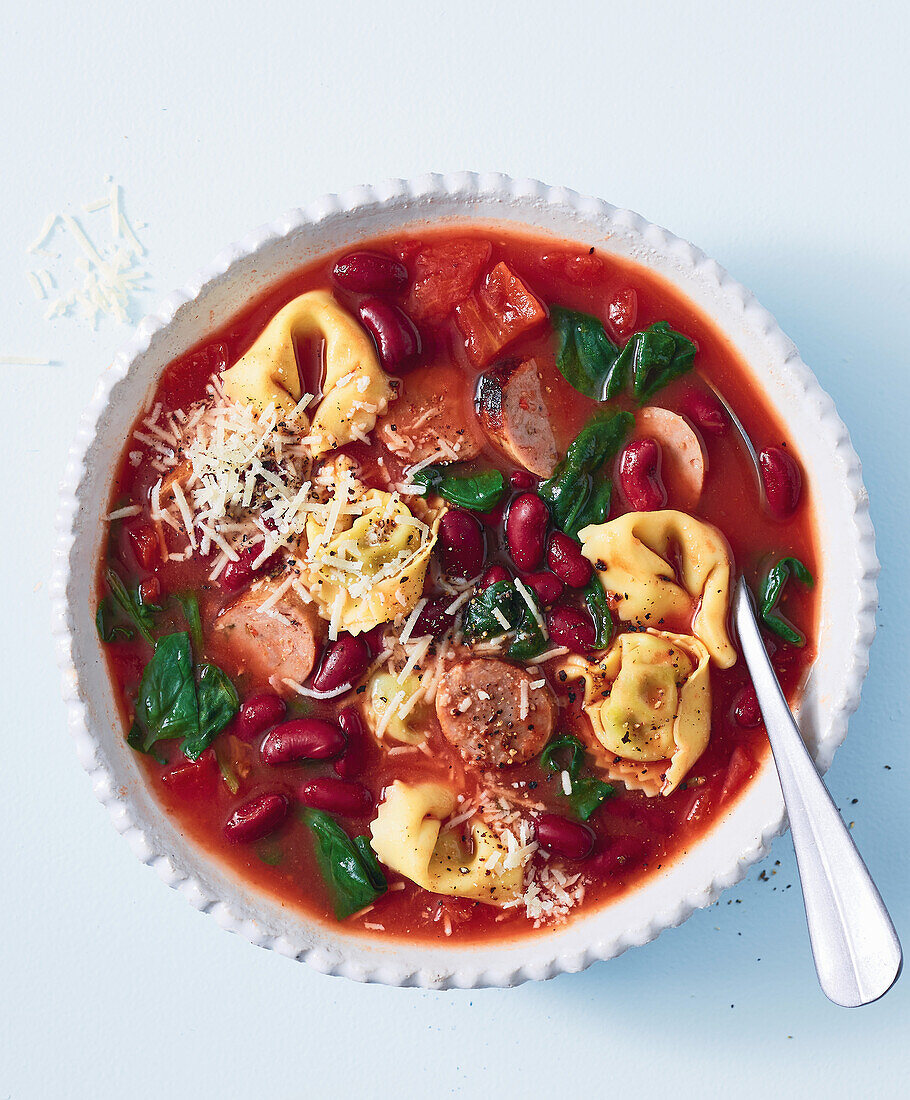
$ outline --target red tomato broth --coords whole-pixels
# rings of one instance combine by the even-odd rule
[[[155,745],[167,764],[140,755],[148,784],[182,831],[254,887],[337,928],[390,936],[406,935],[456,942],[534,934],[520,907],[503,913],[493,906],[430,894],[394,873],[388,876],[393,887],[369,912],[336,925],[330,893],[317,868],[311,834],[293,812],[274,834],[253,844],[228,844],[223,835],[225,821],[240,803],[272,791],[292,799],[295,789],[312,778],[335,775],[332,760],[266,767],[259,758],[258,743],[243,745],[228,726],[212,746],[222,762],[233,755],[240,791],[232,794],[209,750],[196,765],[188,765],[175,740]],[[618,344],[632,331],[624,322],[621,340],[610,322],[610,302],[635,300],[634,330],[662,319],[697,343],[696,369],[662,389],[651,402],[676,411],[692,389],[706,389],[702,374],[717,385],[734,408],[757,448],[782,444],[795,454],[780,424],[726,337],[680,293],[647,269],[617,258],[531,235],[460,227],[421,232],[416,238],[389,237],[362,246],[402,258],[412,278],[421,243],[466,239],[491,243],[483,272],[503,261],[540,301],[598,315]],[[741,657],[730,670],[711,668],[712,718],[710,743],[679,790],[664,798],[625,790],[620,782],[589,822],[597,835],[594,855],[576,868],[596,872],[576,913],[609,903],[683,855],[734,802],[766,758],[768,747],[763,727],[741,729],[732,715],[735,698],[750,681]],[[730,426],[724,435],[700,434],[709,462],[702,495],[692,514],[718,526],[728,540],[736,567],[754,589],[769,559],[792,555],[802,559],[817,580],[814,591],[789,583],[780,608],[810,639],[801,650],[768,635],[768,647],[788,700],[797,700],[815,654],[820,563],[806,481],[798,510],[789,521],[777,521],[760,512],[754,475],[743,447]],[[341,252],[309,265],[270,289],[218,332],[167,367],[154,395],[168,410],[202,399],[211,375],[237,361],[280,307],[307,290],[328,287],[352,314],[367,295],[348,293],[332,283],[331,270]],[[207,657],[233,676],[229,647],[211,628],[217,613],[234,598],[208,579],[208,567],[194,557],[185,562],[152,562],[142,518],[112,522],[108,556],[132,583],[157,577],[164,595],[194,591],[199,598]],[[419,751],[389,757],[371,742],[359,779],[378,803],[391,780],[453,779],[468,799],[479,780],[444,737],[430,708],[428,744],[433,758]],[[508,345],[507,357],[536,358],[560,455],[599,406],[567,385],[555,365],[555,339],[546,325]],[[478,370],[470,362],[450,312],[442,321],[419,320],[423,347],[420,364],[455,363],[465,380],[464,415],[476,421],[471,401]],[[138,638],[104,647],[126,727],[150,647]],[[130,500],[144,503],[158,476],[147,461],[133,467],[127,452],[150,449],[131,437],[122,457],[111,499],[111,510]],[[377,440],[372,447],[357,442],[342,449],[362,464],[362,479],[381,488],[400,477],[404,463]],[[531,793],[553,812],[569,816],[557,773],[544,772],[536,760],[504,771],[503,782],[537,784]],[[560,684],[549,675],[550,684],[570,699],[555,732],[570,729],[590,747],[589,765],[604,754],[581,710],[577,683]],[[333,702],[288,699],[288,718],[306,715],[330,717],[359,693]],[[499,532],[489,527],[487,565],[500,563],[515,573]],[[488,442],[474,466],[511,472],[517,468]],[[156,622],[157,633],[187,629],[179,607],[168,605]],[[242,700],[269,686],[243,675],[234,679]],[[350,835],[369,833],[369,816],[341,821]],[[611,520],[625,511],[615,474]],[[316,353],[307,347],[305,371],[315,373]],[[408,287],[388,299],[407,309]],[[630,399],[621,396],[615,406],[635,409]],[[666,624],[689,633],[691,623]]]

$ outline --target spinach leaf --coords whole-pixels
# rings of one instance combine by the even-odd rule
[[[594,483],[590,494],[581,507],[572,517],[565,532],[578,542],[578,532],[588,525],[596,525],[605,523],[609,514],[612,491],[612,482],[608,479],[603,479],[598,483]]]
[[[761,586],[760,593],[760,615],[766,627],[794,646],[803,647],[806,641],[805,635],[775,611],[791,572],[803,585],[811,588],[815,584],[812,574],[800,560],[794,557],[787,557],[780,560],[770,569]]]
[[[615,369],[625,380],[631,369],[633,394],[641,405],[671,381],[692,369],[696,352],[695,346],[689,339],[673,329],[665,320],[653,324],[644,330],[634,333],[620,354]]]
[[[521,593],[517,593],[518,599],[519,619],[515,626],[514,639],[506,653],[511,659],[526,661],[536,657],[546,649],[547,641],[537,617],[531,609],[528,602]],[[528,598],[533,604],[541,618],[543,617],[539,603],[534,593],[526,588]]]
[[[592,775],[581,776],[581,770],[586,760],[586,754],[583,744],[573,735],[562,735],[549,742],[541,754],[540,759],[542,766],[552,771],[567,770],[571,785],[571,794],[564,796],[578,817],[586,822],[606,798],[610,797],[614,792],[614,787]],[[570,753],[566,767],[562,768],[556,756],[566,751]]]
[[[622,379],[617,383],[613,369],[619,357],[619,350],[608,337],[603,325],[596,317],[554,305],[550,311],[551,321],[559,339],[556,362],[558,368],[568,383],[579,392],[598,401],[612,398],[622,387]]]
[[[110,597],[105,596],[99,603],[96,615],[96,625],[98,633],[102,641],[109,642],[120,640],[130,640],[135,633],[131,628],[114,624],[117,617],[113,602]]]
[[[272,867],[278,866],[282,863],[284,856],[282,850],[273,843],[267,843],[259,846],[256,850],[256,854],[261,861]]]
[[[228,724],[239,711],[239,697],[231,681],[219,667],[211,664],[201,664],[199,671],[196,693],[198,704],[198,730],[186,737],[181,747],[185,755],[192,760],[196,760],[212,741]]]
[[[154,626],[154,621],[152,613],[161,610],[160,606],[143,603],[138,586],[135,591],[128,590],[119,576],[110,566],[104,574],[113,599],[129,620],[133,622],[142,636],[148,643],[153,644],[152,630]]]
[[[195,654],[201,655],[203,648],[203,637],[200,610],[198,600],[194,593],[179,594],[175,597],[181,605],[193,643]]]
[[[598,577],[595,573],[583,590],[586,604],[595,624],[595,649],[603,649],[608,646],[612,635],[613,627],[612,617],[604,589]]]
[[[585,426],[571,444],[565,457],[557,467],[552,477],[538,485],[537,493],[548,506],[555,526],[575,538],[581,526],[579,522],[594,495],[594,477],[604,464],[619,450],[634,422],[631,412],[623,412],[599,413]],[[604,492],[602,485],[597,485],[596,496],[599,508],[603,506]]]
[[[448,501],[466,509],[484,513],[492,510],[499,502],[505,490],[505,482],[502,473],[496,469],[473,474],[459,475],[445,472],[445,468],[427,467],[413,475],[414,482],[434,491]]]
[[[518,605],[523,602],[511,581],[498,581],[480,592],[475,593],[466,606],[463,623],[463,634],[469,641],[484,640],[502,635],[517,626],[521,618],[521,610]],[[504,625],[494,613],[494,609],[499,611],[508,625]]]
[[[188,634],[184,632],[164,636],[157,641],[153,656],[144,670],[136,703],[135,720],[128,739],[131,746],[148,754],[156,741],[182,737],[191,739],[199,735],[199,709],[193,673],[192,652]]]
[[[336,919],[342,920],[368,906],[387,890],[387,881],[366,837],[358,837],[352,841],[344,830],[325,812],[305,808],[300,815],[303,822],[313,831],[316,842],[316,859],[323,877],[333,894]]]

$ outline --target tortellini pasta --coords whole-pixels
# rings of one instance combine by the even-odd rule
[[[275,315],[246,354],[221,376],[226,395],[233,400],[248,403],[262,411],[272,403],[281,414],[290,415],[302,396],[294,341],[318,339],[324,342],[325,375],[322,388],[323,395],[309,428],[308,441],[314,457],[367,434],[374,428],[377,415],[385,411],[393,393],[390,381],[381,368],[370,337],[351,315],[341,308],[328,291],[318,290],[299,295]]]
[[[726,630],[729,599],[731,560],[725,540],[715,527],[673,509],[648,512],[632,512],[608,523],[584,527],[579,533],[584,556],[594,565],[603,587],[615,603],[618,615],[625,621],[636,621],[641,625],[660,625],[662,619],[689,615],[694,601],[701,601],[691,627],[720,668],[732,667],[737,655]],[[672,563],[678,559],[678,575]]]
[[[670,760],[659,791],[665,795],[672,793],[704,751],[710,737],[711,697],[709,669],[710,655],[705,645],[694,637],[650,630],[644,633],[624,633],[597,665],[572,656],[564,665],[569,673],[581,675],[585,681],[584,707],[599,741],[612,756],[637,763]]]
[[[342,477],[335,487],[333,500],[340,502],[338,509],[315,513],[307,521],[306,534],[305,581],[320,610],[321,616],[354,636],[411,611],[420,598],[431,551],[436,540],[438,518],[431,527],[416,518],[396,496],[376,489],[365,490],[359,481]]]
[[[367,686],[365,710],[365,717],[374,735],[382,727],[382,738],[403,744],[419,744],[426,739],[425,716],[425,703],[417,702],[408,708],[407,704],[421,688],[420,676],[412,671],[400,684],[396,675],[387,671],[381,670],[374,673]],[[403,718],[398,711],[404,706],[408,713]],[[393,706],[394,710],[390,717],[385,719],[386,713]]]
[[[507,848],[491,829],[477,819],[472,824],[472,850],[467,850],[461,843],[461,829],[441,831],[442,822],[454,812],[456,798],[447,786],[433,781],[410,785],[396,780],[388,790],[371,827],[372,847],[381,862],[431,892],[449,896],[472,899],[488,904],[500,906],[519,897],[523,886],[523,870],[520,865],[507,868]]]

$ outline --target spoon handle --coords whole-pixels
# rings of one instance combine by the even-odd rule
[[[883,995],[895,982],[903,965],[901,947],[893,925],[879,893],[804,744],[764,648],[749,592],[741,578],[735,595],[735,618],[743,654],[753,681],[773,753],[787,810],[796,854],[813,955],[820,984],[828,999],[841,1006],[855,1007],[872,1002]]]

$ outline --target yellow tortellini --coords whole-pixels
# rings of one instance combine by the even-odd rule
[[[599,741],[612,756],[637,763],[670,760],[659,791],[666,796],[676,788],[703,752],[710,737],[711,698],[709,667],[710,655],[705,645],[694,637],[650,630],[645,633],[624,633],[597,665],[576,656],[564,663],[568,673],[582,676],[585,681],[584,707]]]
[[[700,601],[692,629],[721,669],[734,665],[737,656],[726,629],[729,598],[731,563],[726,541],[716,528],[676,510],[661,510],[650,512],[632,512],[608,523],[584,527],[579,533],[584,556],[593,563],[606,593],[615,600],[617,613],[625,621],[636,621],[641,625],[659,625],[662,618],[689,614],[693,601]],[[672,563],[678,559],[678,579]]]
[[[384,725],[382,738],[404,744],[419,744],[426,739],[425,710],[425,703],[417,702],[403,718],[398,712],[402,704],[411,699],[421,686],[420,675],[410,672],[401,684],[392,672],[380,670],[371,677],[366,691],[365,718],[373,733],[377,732],[388,709],[394,705],[394,712]]]
[[[342,477],[334,488],[334,499],[342,498],[331,531],[324,512],[314,513],[307,522],[306,541],[305,580],[323,618],[337,622],[338,628],[356,635],[411,611],[420,598],[431,551],[436,540],[438,517],[430,528],[415,517],[396,495],[373,489],[367,490],[356,480]]]
[[[328,291],[318,290],[299,295],[275,315],[246,354],[222,375],[223,388],[230,399],[253,405],[261,411],[272,404],[284,415],[290,414],[302,396],[294,341],[317,339],[324,341],[325,376],[323,382],[323,395],[309,428],[310,448],[314,457],[369,433],[374,427],[377,415],[385,411],[393,393],[389,380],[381,368],[370,337],[351,315],[341,308]]]
[[[388,790],[371,827],[372,847],[380,861],[425,889],[438,894],[472,899],[491,905],[502,905],[517,898],[523,890],[523,870],[520,865],[506,869],[507,849],[492,830],[476,819],[472,826],[472,851],[466,850],[461,841],[462,829],[440,832],[442,822],[452,814],[456,805],[455,796],[447,786],[433,781],[410,785],[396,780]]]

